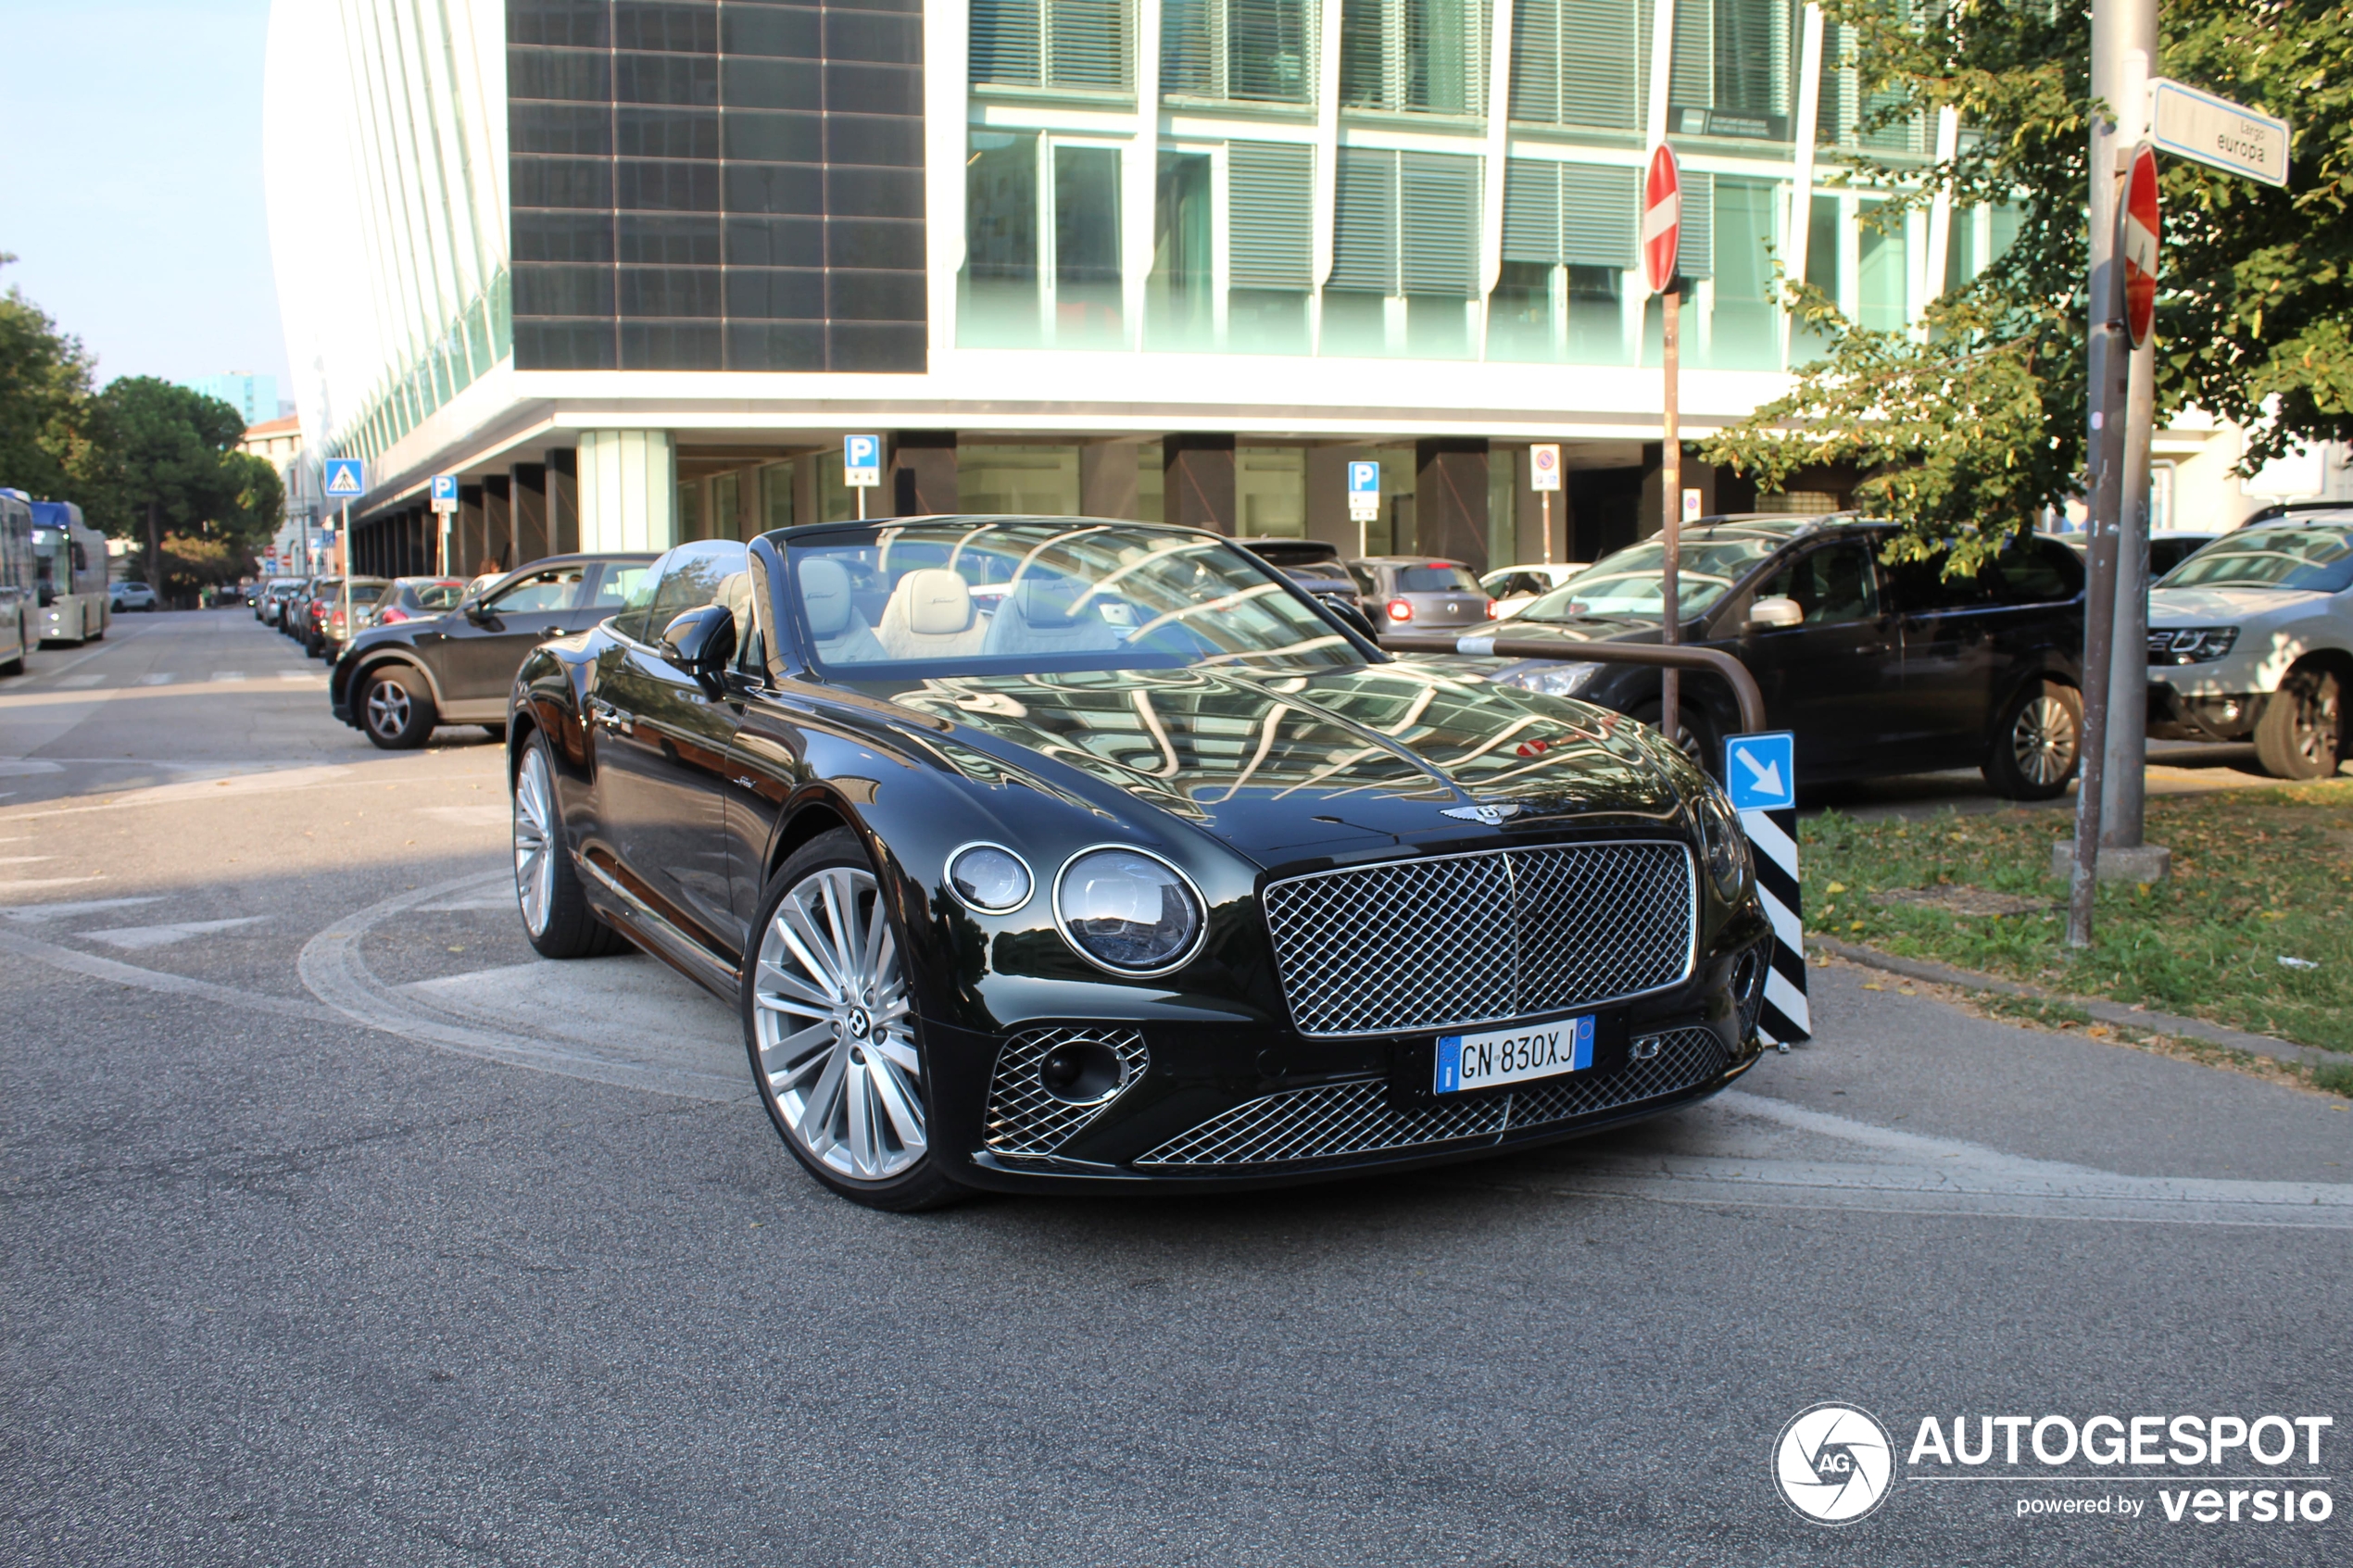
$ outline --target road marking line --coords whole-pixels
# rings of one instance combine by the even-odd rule
[[[182,922],[150,926],[103,929],[74,933],[82,938],[101,941],[126,950],[138,951],[174,944],[195,937],[267,922],[270,917],[238,917],[216,920]]]
[[[217,671],[211,676],[211,680],[218,683],[241,683],[246,680],[245,672],[239,671]]]
[[[61,688],[71,688],[83,689],[94,687],[100,684],[105,678],[103,674],[96,673],[71,676],[68,678],[55,681],[54,684]]]
[[[150,904],[163,901],[162,896],[135,896],[115,898],[83,901],[0,906],[0,913],[18,922],[32,922]]]
[[[344,1015],[314,1003],[240,990],[165,972],[148,970],[74,950],[6,931],[0,931],[0,949],[91,978],[164,994],[199,997],[222,1005],[271,1012],[320,1023],[341,1024],[348,1022]]]
[[[138,684],[145,686],[158,686],[173,684],[177,679],[176,672],[151,672],[139,678]]]

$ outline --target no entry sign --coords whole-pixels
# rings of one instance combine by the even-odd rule
[[[1641,230],[1641,241],[1646,281],[1651,293],[1666,293],[1675,278],[1680,241],[1680,192],[1678,161],[1670,146],[1661,144],[1655,151],[1644,180]]]
[[[2161,230],[2157,159],[2153,149],[2145,143],[2134,150],[2120,218],[2120,230],[2118,251],[2122,262],[2124,320],[2130,343],[2136,350],[2149,340],[2153,328]]]

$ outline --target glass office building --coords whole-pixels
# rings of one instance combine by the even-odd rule
[[[277,0],[271,33],[271,219],[290,349],[313,454],[368,459],[354,548],[375,570],[472,569],[570,547],[636,547],[828,518],[988,508],[1139,517],[1492,563],[1590,557],[1649,531],[1658,512],[1659,309],[1636,270],[1637,186],[1648,146],[1668,140],[1682,159],[1683,420],[1701,433],[1779,394],[1791,365],[1819,350],[1776,305],[1776,270],[1817,283],[1868,325],[1901,328],[2006,241],[1999,213],[1932,209],[1882,232],[1831,176],[1858,149],[1927,160],[1955,131],[1931,119],[1874,128],[1839,28],[1791,0]],[[862,495],[842,485],[841,436],[885,436],[885,484]],[[1557,440],[1568,476],[1545,535],[1526,448]],[[1381,516],[1352,523],[1342,477],[1352,458],[1382,463]],[[446,528],[423,509],[431,474],[458,472],[464,504]],[[1730,476],[1685,466],[1709,510],[1752,504]],[[1828,474],[1787,505],[1835,502],[1843,481]]]

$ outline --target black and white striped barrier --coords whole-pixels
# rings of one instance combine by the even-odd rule
[[[1787,732],[1735,735],[1726,740],[1724,783],[1750,846],[1761,899],[1775,935],[1757,1028],[1761,1037],[1780,1049],[1811,1038],[1803,941],[1801,892],[1794,804],[1793,737]]]

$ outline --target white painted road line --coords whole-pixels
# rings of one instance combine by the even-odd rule
[[[173,684],[178,679],[175,672],[163,671],[150,673],[140,677],[138,684],[145,686],[157,686]]]
[[[210,678],[214,683],[241,683],[246,680],[246,674],[241,671],[215,671]]]
[[[98,673],[76,675],[55,681],[54,684],[61,688],[85,689],[98,686],[106,677]]]
[[[182,922],[150,926],[94,930],[74,934],[82,937],[100,941],[126,950],[138,951],[174,944],[195,937],[263,922],[271,917],[240,917],[216,920]]]

